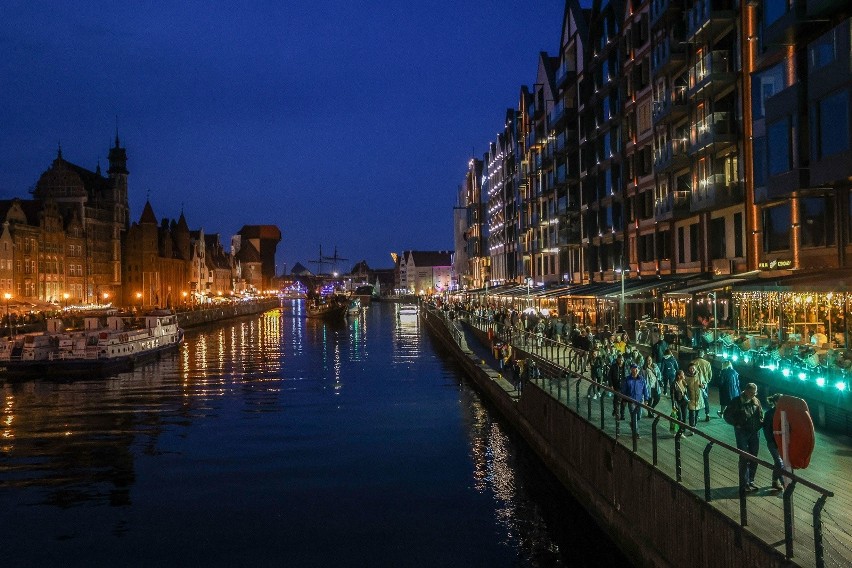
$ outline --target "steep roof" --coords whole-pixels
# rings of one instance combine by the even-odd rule
[[[297,262],[291,270],[291,275],[312,275],[312,272],[301,264],[302,263]]]
[[[249,242],[243,242],[241,245],[239,250],[236,255],[236,259],[244,263],[248,262],[251,263],[260,263],[261,259],[259,251]]]
[[[152,208],[150,201],[147,200],[140,218],[140,224],[144,223],[151,224],[157,224],[157,220]]]
[[[416,266],[419,267],[452,266],[451,253],[447,251],[409,251],[410,256]]]

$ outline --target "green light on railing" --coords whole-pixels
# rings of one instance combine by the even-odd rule
[[[798,377],[799,379],[804,381],[807,377],[806,373],[802,372],[801,371],[798,375]]]
[[[816,380],[816,384],[820,387],[824,387],[826,383],[826,379],[823,377],[818,377]]]
[[[734,362],[737,362],[739,358],[738,355],[735,354],[731,357]],[[746,362],[748,362],[747,360]]]
[[[782,370],[782,375],[786,378],[788,378],[789,377],[791,373],[790,369],[786,368]]]
[[[749,356],[745,356],[744,359],[744,363],[746,363],[746,364],[750,363],[750,358]]]
[[[839,391],[844,392],[847,388],[847,383],[844,381],[836,381],[835,386]]]

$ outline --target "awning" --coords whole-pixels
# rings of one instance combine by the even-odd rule
[[[724,278],[711,280],[695,284],[682,289],[665,292],[664,295],[683,296],[689,296],[700,293],[720,290],[740,284],[751,282],[758,278],[759,270]]]
[[[734,292],[746,292],[750,291],[775,292],[852,292],[852,270],[846,269],[830,270],[799,272],[781,277],[757,279],[734,287]],[[766,274],[766,270],[762,274]]]

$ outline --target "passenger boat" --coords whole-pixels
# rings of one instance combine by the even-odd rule
[[[47,323],[47,331],[25,334],[0,342],[0,376],[48,375],[53,376],[102,375],[132,369],[135,365],[154,358],[164,352],[175,348],[183,341],[183,332],[173,311],[157,310],[146,314],[140,324],[136,324],[134,318],[111,315],[106,318],[106,327],[101,326],[99,317],[86,317],[83,331],[63,331],[60,319],[50,319]]]
[[[354,317],[360,314],[362,310],[361,300],[358,298],[353,298],[349,303],[347,308],[346,315]]]
[[[306,309],[306,316],[309,318],[325,319],[327,320],[338,319],[342,320],[347,311],[348,303],[342,301],[335,296],[331,296],[320,299],[316,298],[309,300]]]

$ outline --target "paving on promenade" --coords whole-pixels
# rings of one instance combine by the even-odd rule
[[[656,430],[656,468],[672,479],[678,479],[675,439],[680,438],[681,467],[680,483],[695,495],[739,524],[742,519],[740,492],[738,480],[738,455],[724,446],[736,447],[733,428],[715,413],[720,409],[717,389],[711,387],[709,391],[711,408],[709,423],[701,412],[694,436],[676,436],[670,427],[671,400],[664,395],[655,410],[660,414]],[[816,445],[809,468],[794,472],[804,479],[833,493],[825,502],[822,512],[822,540],[825,566],[852,566],[852,441],[847,436],[818,432],[816,436]],[[640,438],[634,441],[629,428],[629,411],[625,414],[628,420],[618,421],[613,418],[613,397],[608,395],[596,398],[587,397],[589,373],[571,373],[569,378],[561,378],[563,366],[557,365],[553,350],[537,349],[535,342],[518,340],[511,343],[518,359],[532,357],[538,361],[542,376],[534,384],[572,409],[615,440],[652,464],[654,459],[653,418],[642,417],[639,426]],[[758,467],[756,479],[759,490],[745,494],[746,529],[784,554],[788,543],[785,534],[783,492],[771,490],[772,472],[769,467]],[[797,482],[792,494],[793,516],[792,561],[799,566],[817,566],[814,527],[814,508],[822,494]],[[467,326],[462,326],[469,347],[477,357],[501,374],[509,391],[514,383],[510,369],[500,370],[489,345],[484,345]],[[762,433],[759,460],[772,463]],[[709,451],[709,489],[705,485],[705,451]],[[654,515],[653,500],[649,500],[648,513]],[[523,390],[511,392],[512,396],[522,396]]]

